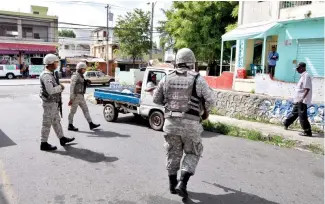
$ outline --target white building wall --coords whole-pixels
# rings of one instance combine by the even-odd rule
[[[305,18],[305,14],[306,14],[310,11],[311,13],[310,18],[321,17],[322,17],[325,15],[324,8],[325,10],[325,5],[324,1],[312,1],[312,3],[310,4],[304,5],[288,8],[282,8],[281,7],[279,16],[281,20],[289,19],[293,19],[298,18],[298,19]]]
[[[85,55],[91,55],[90,50],[91,45],[91,41],[83,40],[78,40],[74,38],[60,38],[59,41],[60,46],[59,47],[59,56],[62,58],[78,56]],[[78,50],[77,47],[78,45],[88,45],[89,46],[89,50],[82,50],[81,51],[80,46]],[[65,49],[66,46],[64,45],[68,45],[68,47],[69,48]]]

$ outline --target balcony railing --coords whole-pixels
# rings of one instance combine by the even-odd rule
[[[312,4],[312,1],[280,1],[280,9],[291,8],[301,6],[308,5]]]

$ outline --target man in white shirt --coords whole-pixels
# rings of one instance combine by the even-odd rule
[[[285,129],[289,129],[288,128],[299,116],[299,119],[301,126],[304,131],[304,132],[300,133],[301,136],[307,136],[311,137],[312,135],[311,126],[308,120],[307,111],[307,106],[311,104],[312,98],[312,80],[310,76],[306,71],[306,65],[304,62],[300,62],[297,68],[296,67],[297,72],[301,75],[299,82],[297,83],[295,96],[294,99],[294,106],[292,111],[287,118],[284,123]]]

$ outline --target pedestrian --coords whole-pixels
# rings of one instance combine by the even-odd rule
[[[64,137],[62,127],[60,122],[59,109],[59,103],[62,91],[64,90],[64,86],[62,84],[58,85],[56,81],[54,76],[54,72],[58,66],[59,59],[56,55],[52,54],[47,54],[44,58],[45,70],[41,73],[40,78],[41,85],[40,96],[43,102],[42,104],[43,108],[43,116],[41,134],[41,144],[40,149],[44,151],[52,151],[57,149],[57,147],[52,145],[47,142],[49,135],[51,126],[53,128],[57,136],[60,140],[60,144],[63,146],[70,142],[74,141],[75,138],[70,138]]]
[[[275,71],[276,63],[279,59],[279,55],[276,51],[276,46],[272,46],[272,50],[268,55],[268,69],[270,70],[268,70],[271,77],[272,78],[274,77]]]
[[[86,91],[86,84],[83,73],[84,74],[85,73],[87,66],[84,62],[79,62],[76,67],[76,71],[71,78],[70,95],[70,100],[68,105],[71,106],[70,111],[68,118],[69,123],[68,130],[73,131],[78,131],[78,128],[74,127],[73,122],[73,118],[77,110],[78,106],[80,106],[81,110],[82,110],[85,117],[89,124],[90,129],[92,130],[100,126],[100,124],[94,124],[90,116],[89,111],[84,95]]]
[[[285,129],[289,129],[287,128],[299,117],[300,124],[303,130],[303,132],[299,134],[302,136],[307,136],[312,137],[312,132],[310,123],[308,120],[307,110],[307,106],[311,104],[312,98],[312,80],[309,74],[307,73],[306,68],[306,63],[302,62],[301,61],[296,69],[296,70],[300,75],[300,79],[297,84],[296,86],[296,90],[293,102],[294,102],[293,109],[292,111],[287,118],[284,123]]]
[[[201,119],[207,119],[213,106],[213,101],[210,89],[203,77],[193,71],[196,60],[193,52],[187,48],[183,48],[178,51],[176,57],[176,63],[177,69],[163,78],[159,83],[154,94],[153,99],[154,103],[166,106],[165,115],[165,120],[163,129],[166,134],[164,146],[167,152],[167,163],[166,167],[169,177],[169,189],[172,194],[177,194],[182,197],[187,198],[187,184],[189,179],[195,172],[196,167],[202,154],[203,148],[201,136],[203,129],[200,123]],[[181,173],[179,182],[177,179],[177,173],[181,166]],[[203,104],[203,110],[200,108]],[[182,159],[184,151],[184,158]],[[203,115],[200,114],[204,111]]]

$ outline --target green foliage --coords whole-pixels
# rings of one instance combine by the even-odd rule
[[[236,19],[238,18],[239,5],[237,4],[234,8],[231,14],[232,17]],[[237,26],[237,21],[236,23],[230,24],[226,27],[226,31],[228,32],[236,28]]]
[[[76,36],[73,30],[61,29],[63,30],[59,30],[59,32],[58,32],[60,37],[63,37],[76,38]]]
[[[298,146],[300,144],[296,142],[298,141],[286,139],[281,136],[277,135],[273,135],[263,136],[262,132],[251,129],[241,128],[237,126],[233,125],[230,125],[223,123],[218,122],[216,123],[211,122],[208,120],[202,122],[202,124],[205,130],[225,135],[244,138],[248,140],[266,142],[264,143],[270,144],[281,147],[290,148],[294,148]],[[303,148],[311,151],[318,154],[324,154],[324,148],[318,145],[311,144],[309,145],[303,147]]]
[[[98,71],[98,68],[99,64],[100,63],[97,62],[93,63],[93,65],[89,67],[87,67],[86,71]]]
[[[187,47],[193,50],[198,60],[206,61],[210,62],[214,60],[219,59],[221,46],[221,36],[226,32],[226,28],[229,24],[233,24],[237,22],[238,2],[234,1],[194,1],[180,2],[174,1],[171,9],[164,11],[167,19],[168,20],[160,22],[160,31],[163,31],[160,44],[167,44],[177,49]],[[225,57],[229,56],[229,51],[225,49]]]
[[[119,16],[117,22],[116,28],[114,32],[119,39],[120,49],[119,53],[125,56],[129,56],[133,58],[133,63],[135,63],[135,58],[144,56],[142,54],[148,54],[151,48],[150,33],[150,12],[145,12],[140,9],[136,9],[132,12],[127,12],[126,16]]]

